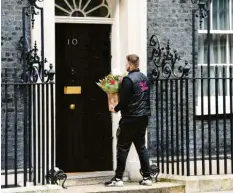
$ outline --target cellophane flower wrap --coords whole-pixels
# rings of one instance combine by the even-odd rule
[[[114,75],[110,74],[108,75],[103,79],[99,80],[99,82],[97,84],[101,89],[107,93],[108,93],[112,94],[117,93],[119,92],[119,88],[122,81],[123,76],[118,75]]]
[[[119,90],[123,77],[122,75],[116,75],[110,74],[105,77],[97,82],[97,84],[105,93],[106,91],[107,97],[108,95],[108,100],[109,110],[111,110],[111,107],[115,107],[118,103],[119,99],[118,92],[119,94]]]

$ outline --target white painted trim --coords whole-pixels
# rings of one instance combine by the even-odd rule
[[[233,66],[233,64],[229,63],[224,63],[226,64],[222,63],[216,64],[215,63],[211,63],[210,66]],[[206,66],[207,68],[208,64],[207,63],[203,63],[203,64],[198,63],[199,68],[201,66]]]
[[[45,67],[47,69],[49,68],[49,64],[52,63],[55,70],[55,49],[54,51],[55,45],[55,23],[54,14],[55,16],[54,1],[52,0],[48,1],[44,1],[44,40],[45,48],[44,46],[45,56],[48,60],[49,61]],[[54,128],[54,134],[56,137],[56,118],[55,109],[56,99],[55,94],[54,94],[53,102],[54,102],[53,110],[54,112],[54,122],[53,120]],[[54,150],[55,164],[56,162],[56,138],[55,136],[54,142],[55,152]],[[50,134],[49,134],[51,137],[51,122],[49,125],[50,130]],[[49,114],[52,110],[51,107],[50,105],[49,112]],[[52,144],[50,140],[50,150]],[[55,84],[54,87],[53,94],[54,92],[55,93]],[[51,160],[49,160],[49,164],[51,164]],[[50,90],[49,92],[49,96],[51,96],[50,94]],[[52,153],[51,151],[50,154]]]
[[[232,25],[233,19],[233,10],[232,12],[233,6],[233,0],[231,0],[229,3],[229,11],[230,17],[229,21],[230,25],[230,30],[233,30],[233,23]]]
[[[233,30],[210,30],[210,34],[233,34]],[[207,34],[207,30],[198,30],[198,33],[201,34]]]
[[[73,17],[59,16],[55,16],[55,23],[71,23],[82,24],[86,23],[87,24],[112,24],[114,23],[114,19],[112,18],[104,18],[88,17]]]
[[[147,75],[147,1],[139,1],[139,6],[140,22],[141,26],[140,27],[140,46],[141,50],[140,57],[140,68],[141,72],[142,72]]]
[[[125,68],[125,64],[126,60],[125,56],[128,54],[137,54],[140,58],[140,63],[139,67],[141,71],[145,74],[147,74],[147,1],[139,0],[122,0],[120,8],[121,8],[120,13],[121,17],[120,18],[121,34],[120,38],[121,54],[122,68]],[[129,154],[126,166],[126,172],[128,172],[129,178],[133,181],[137,181],[141,179],[141,176],[139,172],[140,166],[139,158],[134,146],[131,147]]]
[[[119,18],[120,10],[120,3],[118,0],[116,3],[114,18],[114,22],[112,26],[111,41],[111,52],[112,56],[111,61],[111,71],[116,73],[120,73],[120,22]],[[120,113],[114,114],[116,113],[112,113],[112,137],[113,141],[112,145],[113,159],[113,170],[116,170],[117,165],[116,158],[117,153],[116,148],[117,144],[116,133],[118,127],[118,123],[120,119]]]

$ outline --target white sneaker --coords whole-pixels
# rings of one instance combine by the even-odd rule
[[[104,183],[106,185],[104,186],[113,187],[120,187],[124,186],[123,182],[124,181],[118,178],[115,177],[111,179],[111,180]]]
[[[151,186],[152,186],[152,181],[151,177],[144,177],[139,183],[140,185]]]

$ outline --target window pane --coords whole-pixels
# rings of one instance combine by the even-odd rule
[[[208,96],[208,78],[207,80],[208,74],[208,68],[207,66],[203,66],[203,70],[202,71],[201,76],[203,79],[203,86],[202,84],[203,90],[203,96]],[[215,92],[214,81],[212,78],[210,81],[210,94],[211,96],[215,96]],[[211,66],[210,69],[210,77],[213,78],[215,77],[215,70],[214,66]],[[201,97],[201,81],[200,79],[199,85],[200,93],[199,91]]]
[[[199,33],[198,40],[198,63],[200,64],[204,64],[204,35],[200,34]]]
[[[230,40],[229,44],[230,48],[230,63],[233,64],[233,35],[230,35],[229,42]]]
[[[70,12],[71,12],[70,7],[62,0],[56,0],[55,3],[56,7],[55,5],[55,15],[60,16],[69,16]]]
[[[219,96],[223,96],[223,89],[225,86],[225,96],[229,96],[229,79],[226,78],[229,78],[229,67],[225,66],[217,66],[218,70],[216,70],[216,66],[211,66],[210,69],[210,96],[216,96],[216,94]],[[201,85],[201,80],[199,80],[199,96],[201,96],[201,90],[203,87],[203,96],[208,96],[208,68],[207,66],[203,66],[202,74],[201,72],[201,66],[200,69],[200,74],[203,79],[203,85]],[[218,88],[218,89],[217,93],[216,92],[216,83]],[[224,86],[223,84],[223,80],[225,81]],[[217,79],[218,77],[218,81]]]
[[[226,35],[219,34],[217,35],[211,35],[210,37],[210,41],[208,41],[206,33],[205,35],[199,35],[199,64],[207,64],[208,52],[208,43],[210,46],[210,63],[213,64],[226,64],[227,60],[226,59]]]
[[[100,0],[55,0],[55,15],[58,16],[63,16],[82,17],[110,17],[109,8],[108,4],[106,1]]]
[[[218,76],[215,76],[221,78],[220,80],[219,78],[218,85],[218,96],[223,96],[224,91],[223,89],[225,86],[225,96],[228,96],[229,94],[229,86],[227,78],[229,77],[228,72],[229,67],[227,66],[222,67],[224,66],[220,67],[218,67]]]
[[[233,23],[232,25],[233,19],[233,0],[232,0],[231,5],[232,5],[231,10],[231,30],[233,30]]]
[[[229,11],[229,0],[213,0],[212,7],[213,5],[213,12],[212,16],[213,24],[213,29],[216,30],[228,30],[230,29],[229,16],[230,18]]]

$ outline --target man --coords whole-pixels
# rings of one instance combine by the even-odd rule
[[[150,96],[149,82],[147,78],[144,74],[140,72],[139,67],[139,57],[134,54],[127,56],[126,70],[130,73],[123,79],[120,91],[120,99],[118,104],[116,107],[112,107],[112,112],[116,112],[121,111],[122,118],[119,123],[118,135],[117,148],[117,167],[115,175],[111,180],[105,183],[106,186],[123,186],[123,174],[125,169],[126,161],[132,142],[134,144],[138,154],[140,161],[143,178],[138,184],[152,186],[152,180],[150,174],[149,160],[148,156],[148,152],[145,146],[145,136],[146,130],[148,123],[148,116],[150,116]]]

